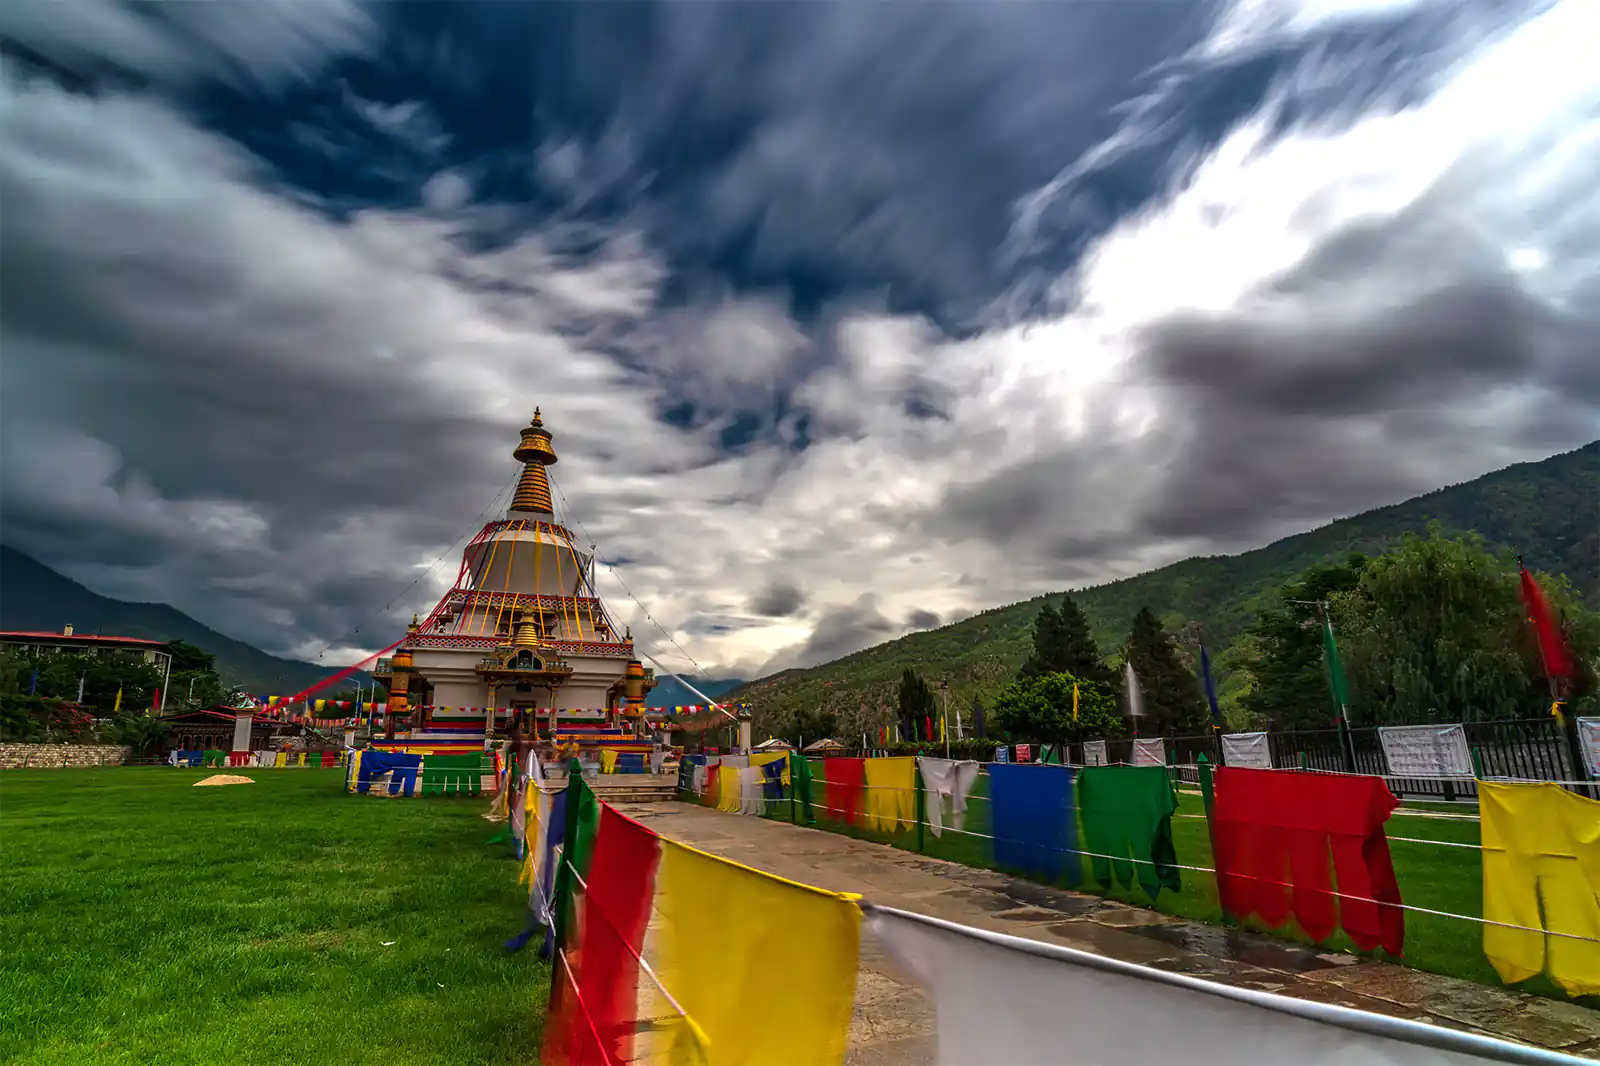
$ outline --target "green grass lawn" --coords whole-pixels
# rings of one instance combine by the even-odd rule
[[[485,843],[498,830],[482,818],[487,799],[382,800],[344,793],[341,770],[247,770],[255,784],[193,789],[206,772],[161,768],[3,772],[0,783],[0,1062],[35,1064],[139,1064],[328,1062],[343,1066],[536,1062],[550,972],[533,949],[507,955],[501,942],[521,928],[526,902],[506,845]]]
[[[1393,838],[1475,844],[1479,842],[1479,822],[1464,818],[1392,817],[1387,827],[1397,880],[1404,903],[1455,914],[1479,916],[1482,908],[1481,853],[1475,849],[1405,841]],[[1500,979],[1482,952],[1481,923],[1407,911],[1404,963],[1416,968],[1498,986]],[[1223,920],[1213,873],[1181,871],[1182,889],[1176,893],[1163,890],[1153,903],[1141,888],[1099,884],[1093,877],[1089,859],[1083,859],[1083,884],[1058,884],[1188,919],[1219,923]],[[1184,792],[1179,794],[1179,816],[1172,821],[1178,862],[1186,866],[1211,868],[1214,864],[1201,796]],[[994,868],[991,840],[947,831],[940,838],[925,830],[920,851],[931,856],[980,868]],[[882,834],[830,820],[826,812],[818,809],[816,827],[917,851],[915,831]],[[992,835],[986,776],[981,776],[967,807],[966,830]],[[1568,999],[1560,988],[1542,976],[1516,986],[1521,990],[1557,999]],[[1296,925],[1270,930],[1253,918],[1247,927],[1307,943],[1311,941]],[[1330,949],[1360,953],[1344,933],[1338,932],[1323,944]],[[822,767],[814,762],[815,801],[823,803]],[[1476,815],[1475,805],[1450,805],[1450,813]],[[1571,1001],[1600,1009],[1600,997],[1584,997]],[[769,813],[783,821],[790,817],[786,802]]]

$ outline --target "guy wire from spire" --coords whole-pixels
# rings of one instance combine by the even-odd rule
[[[374,611],[362,620],[363,625],[381,613],[386,612],[399,600],[410,592],[418,583],[431,575],[445,558],[455,551],[468,534],[463,533],[454,543],[443,551],[427,569],[402,590],[391,598],[380,611]],[[514,485],[519,475],[514,473],[500,489],[478,516],[480,527],[485,516],[495,509],[502,497],[506,496]],[[359,625],[334,640],[340,640],[358,635],[362,630]],[[329,641],[316,655],[318,662],[334,645],[334,641]]]
[[[648,621],[655,626],[678,651],[686,659],[693,665],[697,673],[706,680],[712,680],[704,669],[672,636],[650,613],[631,591],[616,569],[610,563],[602,561],[608,571],[618,582],[629,597],[640,609]],[[564,516],[578,526],[585,539],[593,545],[594,541],[574,512],[552,474],[550,482],[562,504]]]

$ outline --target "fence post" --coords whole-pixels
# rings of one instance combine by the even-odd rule
[[[1574,771],[1572,779],[1576,781],[1594,781],[1593,777],[1589,772],[1577,727],[1576,715],[1567,714],[1560,717],[1561,730],[1565,736],[1567,751]],[[1600,786],[1592,785],[1577,794],[1582,795],[1586,792],[1590,795],[1600,798]]]
[[[1212,852],[1213,866],[1217,866],[1213,817],[1214,793],[1212,765],[1204,752],[1197,755],[1197,771],[1202,793],[1204,813]],[[1222,910],[1223,921],[1227,924],[1236,924],[1236,917],[1224,906]],[[1219,905],[1220,903],[1220,877],[1219,879]]]
[[[1353,774],[1358,773],[1353,744],[1353,736],[1346,721],[1341,717],[1338,724],[1342,760],[1347,773]]]
[[[916,788],[915,797],[916,823],[916,848],[919,853],[924,852],[925,842],[924,816],[925,812],[925,794],[919,760],[915,765],[915,782]]]

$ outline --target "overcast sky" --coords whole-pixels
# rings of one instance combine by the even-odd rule
[[[517,471],[509,453],[536,404],[554,433],[564,517],[600,547],[600,587],[615,615],[665,666],[741,676],[820,661],[1008,601],[1126,575],[1195,554],[1229,552],[1600,437],[1600,4],[1491,2],[987,3],[364,4],[349,0],[131,6],[106,0],[0,3],[0,536],[105,595],[165,601],[262,649],[339,665],[387,643],[455,577],[457,545]]]

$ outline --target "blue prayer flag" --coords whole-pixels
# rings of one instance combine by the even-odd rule
[[[1082,878],[1081,859],[1077,849],[1077,814],[1073,800],[1074,768],[1048,764],[993,764],[988,766],[995,864],[1054,879],[1065,876],[1069,884],[1078,885]]]
[[[1204,686],[1214,724],[1219,728],[1223,726],[1223,721],[1216,695],[1208,654],[1205,645],[1201,644],[1201,664]]]

